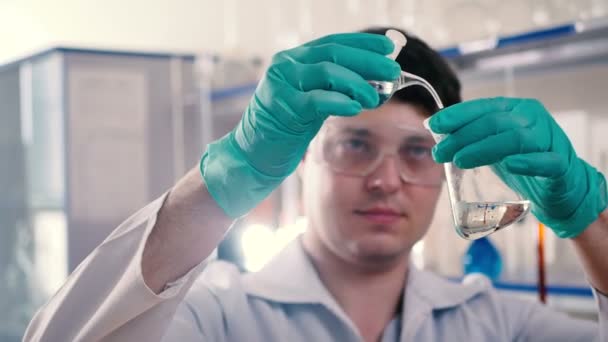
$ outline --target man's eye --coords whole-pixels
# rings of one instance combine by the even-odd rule
[[[419,160],[424,159],[431,157],[432,153],[431,152],[431,148],[421,145],[408,145],[410,146],[405,146],[402,150],[402,155],[404,158],[411,159],[415,159]]]
[[[342,147],[350,151],[357,152],[364,152],[369,150],[370,148],[369,144],[365,141],[358,139],[349,139],[342,142]]]

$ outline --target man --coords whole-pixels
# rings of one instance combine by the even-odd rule
[[[577,157],[566,136],[538,101],[500,98],[460,103],[459,82],[439,56],[421,41],[411,36],[397,63],[385,57],[394,49],[391,42],[379,34],[357,33],[328,36],[275,55],[240,122],[231,133],[208,146],[199,167],[192,170],[167,193],[127,220],[75,270],[63,287],[34,318],[26,334],[25,340],[62,341],[341,341],[587,341],[596,338],[608,339],[608,298],[600,293],[608,293],[608,223],[606,209],[606,186],[603,176]],[[564,238],[572,238],[599,302],[600,324],[573,320],[539,305],[503,297],[482,280],[454,284],[409,265],[410,248],[423,237],[430,224],[442,180],[442,167],[432,161],[451,161],[464,168],[491,164],[505,183],[533,202],[533,214]],[[286,248],[260,272],[243,275],[226,262],[204,261],[218,244],[234,219],[247,213],[298,167],[304,183],[303,199],[310,224],[305,234]],[[437,110],[431,98],[422,89],[407,89],[378,109],[378,96],[365,80],[394,80],[402,68],[428,79],[446,104],[452,106],[431,116],[430,129],[449,136],[436,147],[422,122]]]

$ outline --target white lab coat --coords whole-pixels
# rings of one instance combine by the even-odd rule
[[[141,258],[146,239],[156,220],[157,214],[164,200],[165,195],[141,210],[117,228],[71,275],[66,283],[32,320],[25,336],[24,341],[300,341],[362,341],[354,325],[325,288],[303,250],[298,239],[292,243],[259,272],[242,275],[232,264],[216,261],[204,261],[157,296],[142,281]],[[608,297],[595,292],[598,304],[600,324],[573,319],[561,313],[554,312],[538,304],[507,297],[495,291],[487,281],[454,283],[412,267],[410,271],[401,312],[385,329],[382,341],[608,341]]]

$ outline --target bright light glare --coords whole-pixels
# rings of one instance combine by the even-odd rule
[[[259,224],[253,224],[245,228],[240,238],[240,242],[244,258],[243,263],[246,270],[253,272],[260,270],[267,262],[306,229],[306,218],[298,218],[294,223],[281,227],[274,231],[269,227]]]
[[[413,246],[411,255],[412,261],[415,266],[420,269],[424,268],[424,241],[420,240],[422,241],[419,241]]]
[[[67,263],[68,265],[67,246],[67,221],[64,213],[59,211],[40,211],[35,213],[34,220],[34,237],[36,251],[35,258],[35,277],[45,296],[50,296],[57,291],[64,282],[68,274]]]
[[[276,232],[275,237],[275,241],[276,247],[280,250],[288,244],[306,230],[307,222],[306,218],[302,217],[298,217],[294,223],[280,227]]]
[[[249,271],[258,271],[274,254],[274,235],[271,229],[265,225],[255,224],[246,228],[243,232],[241,238],[241,247],[243,251],[244,259],[244,267]]]

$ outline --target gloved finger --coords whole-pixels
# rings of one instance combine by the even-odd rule
[[[310,64],[280,63],[270,68],[270,73],[276,72],[281,74],[282,78],[295,88],[303,92],[319,89],[339,92],[348,96],[352,99],[360,103],[363,108],[375,108],[379,102],[378,94],[372,86],[359,75],[352,71],[339,65],[328,62],[322,62],[315,64]]]
[[[500,161],[507,156],[537,152],[543,152],[541,148],[537,143],[536,137],[531,129],[523,128],[506,131],[499,134],[490,136],[482,140],[466,146],[455,153],[453,161],[458,167],[466,169],[486,165],[490,165]]]
[[[400,65],[396,62],[381,54],[362,49],[332,43],[309,47],[301,47],[291,50],[289,55],[291,60],[297,62],[305,64],[314,64],[322,62],[331,62],[342,66],[358,74],[366,80],[394,80],[399,77],[401,70]]]
[[[367,33],[339,33],[341,34],[336,34],[325,36],[307,43],[303,44],[303,46],[317,46],[332,43],[366,50],[384,55],[390,54],[394,49],[394,44],[389,38],[383,35]]]
[[[509,172],[520,175],[527,176],[537,176],[551,178],[558,177],[566,173],[568,166],[567,160],[561,155],[555,152],[536,152],[538,153],[533,153],[510,156],[507,157],[503,160],[503,164]]]
[[[435,147],[433,152],[435,160],[441,163],[450,161],[456,152],[466,146],[482,140],[489,136],[499,134],[499,133],[514,129],[531,127],[534,123],[533,117],[522,115],[518,113],[495,112],[488,114],[470,122],[459,129],[448,135]]]
[[[487,114],[499,112],[510,112],[523,100],[499,97],[498,98],[478,99],[464,102],[450,106],[434,114],[429,121],[429,126],[433,132],[440,134],[448,134],[457,130],[475,120]]]
[[[326,119],[329,115],[346,116],[352,116],[356,115],[362,111],[362,107],[360,103],[341,93],[333,91],[321,90],[317,89],[306,92],[300,92],[289,98],[284,99],[284,101],[288,102],[291,108],[305,108],[313,112],[302,113],[302,115],[306,115],[306,117],[313,117],[319,119]],[[305,119],[303,121],[311,121]]]

